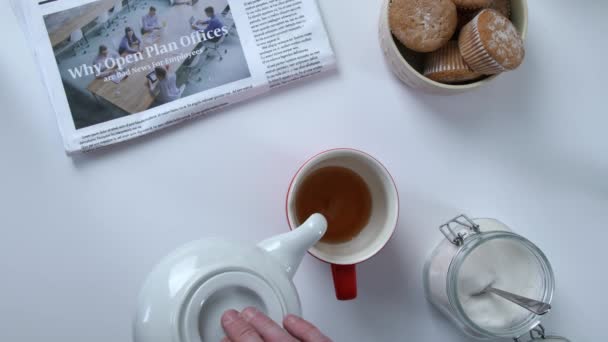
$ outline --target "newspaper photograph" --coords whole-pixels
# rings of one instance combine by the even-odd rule
[[[181,0],[97,0],[11,1],[35,55],[63,136],[65,148],[68,153],[84,152],[134,138],[159,129],[218,110],[233,103],[266,93],[276,88],[335,68],[335,59],[315,0]]]

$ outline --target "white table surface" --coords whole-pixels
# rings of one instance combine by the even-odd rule
[[[382,160],[396,179],[401,198],[401,215],[396,236],[378,256],[359,267],[359,299],[348,302],[335,301],[329,267],[307,256],[296,277],[306,317],[337,341],[469,341],[425,301],[421,273],[426,256],[442,237],[436,227],[459,212],[500,219],[544,249],[555,269],[557,282],[554,310],[544,323],[549,330],[567,335],[575,342],[602,341],[608,336],[606,321],[606,269],[608,238],[608,120],[607,101],[608,1],[531,0],[526,64],[482,89],[455,97],[437,97],[416,92],[400,84],[385,66],[377,38],[377,21],[381,1],[321,0],[321,4],[339,63],[339,73],[230,108],[222,113],[87,156],[72,159],[64,154],[57,126],[31,56],[10,10],[0,11],[2,85],[0,93],[0,341],[122,342],[131,340],[131,323],[137,294],[146,274],[162,256],[185,242],[213,234],[255,241],[287,230],[283,200],[290,178],[304,160],[322,149],[347,146],[365,150]]]

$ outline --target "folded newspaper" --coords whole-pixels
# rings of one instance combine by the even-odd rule
[[[331,70],[335,67],[335,59],[315,0],[49,0],[10,0],[14,10],[36,58],[68,153],[84,152],[137,137],[215,111],[231,104],[271,91],[276,88]]]

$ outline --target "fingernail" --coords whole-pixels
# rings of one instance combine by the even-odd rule
[[[227,310],[222,316],[221,320],[223,324],[229,324],[238,319],[238,312],[234,310]]]
[[[249,321],[254,318],[257,312],[257,309],[253,307],[249,307],[247,308],[241,312],[241,316],[247,321]]]
[[[289,314],[291,315],[288,315],[285,319],[285,323],[288,324],[295,324],[297,322],[297,318],[293,315]]]

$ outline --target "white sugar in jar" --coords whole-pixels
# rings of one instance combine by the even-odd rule
[[[507,338],[518,339],[530,334],[532,340],[539,338],[547,338],[541,325],[541,317],[494,294],[483,291],[490,286],[525,297],[548,303],[552,300],[554,289],[554,275],[550,264],[543,252],[530,241],[514,233],[505,224],[493,219],[470,219],[462,214],[439,228],[446,238],[435,249],[425,265],[424,278],[427,297],[436,307],[454,321],[469,336],[480,339]],[[568,341],[560,337],[551,337],[555,340]]]

